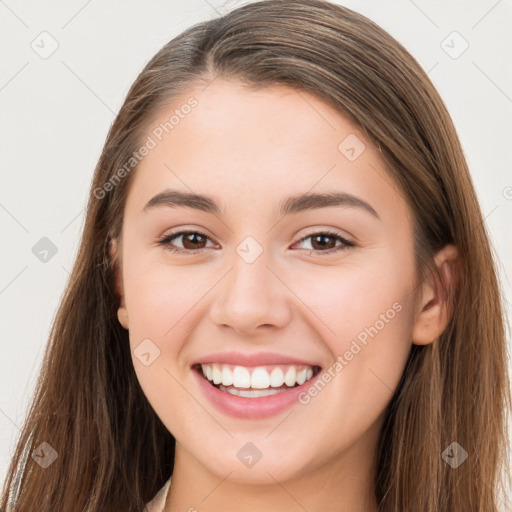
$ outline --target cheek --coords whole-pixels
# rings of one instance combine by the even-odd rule
[[[170,430],[174,432],[179,423],[174,412],[190,406],[190,395],[184,390],[182,382],[190,378],[188,364],[189,358],[182,356],[191,335],[197,327],[199,314],[204,314],[203,306],[206,292],[214,286],[218,277],[206,268],[201,275],[191,266],[174,266],[142,257],[138,258],[134,251],[124,263],[126,304],[129,314],[129,335],[132,360],[138,380],[147,398],[155,411]],[[169,424],[169,419],[175,423]]]
[[[179,331],[188,313],[198,304],[208,288],[208,283],[203,279],[198,279],[197,272],[192,267],[178,266],[173,268],[169,265],[159,262],[145,262],[134,260],[125,266],[127,279],[125,285],[126,303],[129,313],[129,330],[139,336],[152,337],[159,340],[174,338]],[[211,276],[212,283],[209,287],[213,286],[215,276]]]
[[[398,258],[392,251],[377,250],[372,254],[355,257],[337,265],[321,267],[309,272],[300,272],[295,276],[289,275],[288,279],[294,283],[294,290],[304,303],[314,313],[315,329],[320,327],[333,353],[339,354],[344,351],[348,342],[358,337],[363,342],[369,335],[367,330],[373,326],[377,329],[379,338],[402,339],[398,333],[407,315],[403,314],[410,300],[413,278],[412,262]],[[375,336],[375,331],[370,329]]]
[[[193,308],[204,294],[204,288],[197,284],[190,272],[183,272],[183,268],[173,269],[158,263],[137,262],[134,258],[125,267],[128,278],[125,289],[129,314],[129,334],[131,353],[134,369],[141,387],[152,408],[171,432],[179,431],[180,422],[176,417],[175,411],[180,411],[189,406],[190,397],[179,382],[183,382],[185,368],[180,368],[178,364],[182,359],[180,355],[192,331]]]
[[[170,374],[176,374],[172,362],[177,361],[181,347],[179,343],[168,343],[170,339],[176,340],[185,339],[181,338],[187,313],[200,296],[199,287],[179,269],[174,270],[145,256],[135,248],[131,251],[126,251],[126,256],[123,261],[123,271],[125,298],[129,317],[129,335],[132,360],[139,381],[147,397],[154,407],[154,400],[158,400],[163,390],[174,389],[175,382]]]
[[[332,364],[328,370],[321,393],[312,389],[313,395],[326,394],[323,398],[311,398],[311,406],[320,408],[317,413],[322,414],[321,405],[325,401],[338,404],[335,415],[338,421],[349,422],[356,429],[372,423],[389,402],[403,372],[411,346],[413,262],[411,258],[389,251],[381,251],[379,255],[370,255],[365,261],[353,259],[344,266],[323,268],[307,279],[302,278],[295,281],[301,289],[297,294],[302,297],[307,297],[306,304],[315,314],[311,317],[315,329],[322,332],[324,341],[328,347],[332,357]]]

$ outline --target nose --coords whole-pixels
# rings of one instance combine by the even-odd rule
[[[270,267],[264,251],[254,262],[248,263],[236,253],[233,261],[233,265],[230,270],[216,287],[216,295],[210,310],[210,318],[215,324],[224,328],[230,327],[239,334],[255,334],[271,328],[282,328],[290,321],[292,314],[292,300],[293,294],[284,283],[287,280],[276,276],[280,273]]]

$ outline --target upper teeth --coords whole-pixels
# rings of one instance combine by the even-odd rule
[[[236,366],[225,364],[217,364],[201,364],[203,374],[207,379],[215,384],[221,384],[225,386],[234,386],[238,388],[244,388],[265,389],[271,387],[280,387],[285,384],[293,387],[296,383],[300,385],[312,378],[314,372],[312,366],[304,366],[286,365],[270,367],[255,367],[251,373],[249,368],[242,366]]]

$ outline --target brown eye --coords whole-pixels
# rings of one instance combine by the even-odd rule
[[[314,249],[330,249],[336,247],[336,239],[329,235],[321,234],[311,236],[312,241],[312,245]]]
[[[311,238],[311,245],[312,249],[306,249],[309,253],[322,254],[332,254],[341,251],[346,250],[351,247],[355,246],[355,244],[345,239],[336,233],[327,231],[323,232],[314,233],[303,238],[298,242],[301,243]],[[341,244],[336,245],[339,240]]]
[[[195,249],[202,248],[206,242],[206,237],[205,237],[199,233],[195,232],[191,232],[186,234],[182,235],[183,237],[182,241],[183,245],[186,249]]]
[[[206,248],[206,244],[209,237],[201,232],[193,231],[184,231],[166,236],[157,242],[159,245],[163,245],[165,249],[174,252],[179,252],[183,253],[187,252],[192,253],[200,250]],[[175,246],[174,241],[181,238],[183,247]]]

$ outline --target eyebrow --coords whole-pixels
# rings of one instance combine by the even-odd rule
[[[324,193],[308,193],[292,195],[281,202],[279,212],[281,216],[289,215],[311,210],[334,206],[360,208],[369,213],[376,218],[380,219],[379,215],[369,203],[358,197],[344,192],[326,192]],[[152,209],[163,206],[170,207],[186,207],[214,214],[219,216],[223,214],[213,198],[204,195],[167,189],[148,200],[142,211],[146,212]]]

